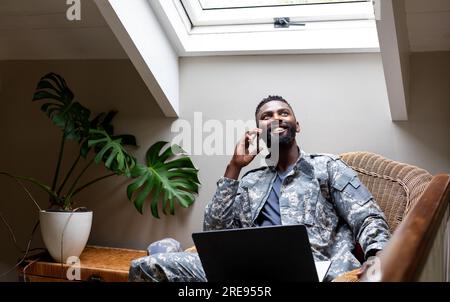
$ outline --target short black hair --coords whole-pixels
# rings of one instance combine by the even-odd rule
[[[257,115],[261,108],[263,106],[267,103],[273,101],[278,101],[283,102],[288,105],[291,110],[292,110],[292,108],[290,104],[281,96],[277,95],[269,95],[269,96],[261,100],[259,104],[257,105],[255,113],[255,119],[257,124],[258,124]]]

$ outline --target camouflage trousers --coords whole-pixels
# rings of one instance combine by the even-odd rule
[[[136,282],[140,282],[144,281],[151,282],[160,282],[164,281],[175,282],[206,282],[207,280],[201,262],[197,253],[185,252],[181,249],[180,243],[173,239],[164,239],[151,244],[148,248],[149,256],[136,259],[132,261],[129,272],[129,281]]]

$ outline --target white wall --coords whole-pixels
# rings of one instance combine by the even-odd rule
[[[181,119],[191,120],[195,111],[203,112],[203,120],[253,119],[254,109],[259,100],[269,94],[280,94],[290,101],[302,126],[302,133],[297,137],[301,147],[308,152],[340,153],[345,151],[366,150],[379,153],[389,158],[417,165],[433,173],[442,172],[450,173],[449,122],[449,109],[450,53],[432,53],[412,55],[412,85],[411,114],[409,122],[393,123],[390,119],[388,103],[380,56],[376,54],[262,56],[183,58],[180,62]],[[175,135],[169,132],[173,119],[166,119],[131,63],[125,61],[46,61],[0,62],[0,169],[33,176],[48,182],[54,166],[59,133],[39,109],[39,105],[30,102],[38,78],[50,70],[63,74],[78,100],[97,112],[114,108],[120,111],[116,124],[117,131],[135,134],[141,147],[136,153],[140,160],[149,145],[160,139],[169,140]],[[94,210],[94,219],[90,244],[144,249],[150,242],[169,236],[180,240],[184,247],[191,245],[190,233],[201,230],[204,205],[210,200],[215,190],[215,182],[223,173],[230,156],[193,156],[195,165],[200,169],[201,191],[193,207],[188,209],[178,209],[176,216],[153,220],[148,209],[142,217],[125,196],[126,182],[119,178],[110,179],[80,194],[80,203]],[[24,246],[38,213],[13,181],[1,178],[0,210],[9,220],[21,245]],[[19,255],[10,240],[3,225],[0,230],[2,246],[0,253],[0,270],[4,271],[8,265],[12,265]],[[33,189],[42,206],[46,204],[46,196]],[[96,167],[87,178],[105,173],[101,167]],[[67,156],[74,156],[75,149],[71,148]],[[38,238],[34,246],[43,246]],[[10,274],[6,280],[14,280],[14,274]]]

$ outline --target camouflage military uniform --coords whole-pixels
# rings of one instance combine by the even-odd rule
[[[315,261],[328,260],[333,261],[325,280],[331,280],[340,274],[357,268],[361,265],[351,252],[355,246],[355,240],[360,244],[365,254],[372,250],[382,250],[390,237],[390,232],[384,215],[368,190],[359,180],[356,173],[337,157],[332,155],[310,154],[301,151],[301,155],[293,168],[284,181],[279,200],[282,225],[301,224],[306,225]],[[257,218],[269,194],[273,182],[277,173],[275,167],[265,167],[248,172],[240,181],[225,178],[221,178],[218,182],[218,188],[213,199],[206,207],[204,230],[211,230],[231,228],[254,227]]]
[[[329,281],[343,273],[357,268],[361,265],[352,253],[356,243],[360,244],[365,254],[372,250],[381,250],[389,240],[390,234],[386,220],[381,210],[366,187],[362,185],[355,172],[336,156],[320,154],[307,154],[301,150],[301,155],[282,185],[279,200],[282,225],[302,224],[306,226],[315,261],[332,260],[331,266],[325,280]],[[222,177],[218,182],[218,187],[212,201],[207,205],[205,213],[204,230],[213,230],[235,228],[256,227],[255,222],[269,194],[277,173],[275,167],[269,166],[250,171],[239,181]],[[206,281],[198,255],[190,254],[184,258],[183,253],[169,253],[154,259],[151,267],[146,267],[147,271],[165,271],[169,281]]]

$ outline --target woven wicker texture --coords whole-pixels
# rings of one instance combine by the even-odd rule
[[[390,160],[376,154],[367,152],[350,152],[341,154],[341,159],[354,169],[358,174],[360,179],[373,195],[375,199],[385,214],[391,231],[394,231],[403,218],[419,199],[433,176],[424,170],[414,166]]]

